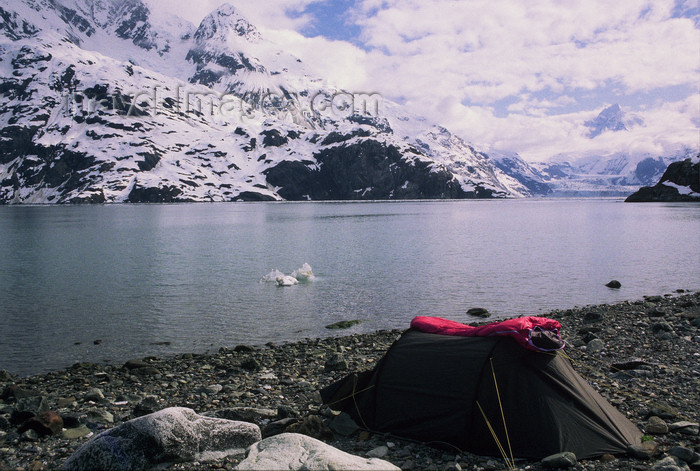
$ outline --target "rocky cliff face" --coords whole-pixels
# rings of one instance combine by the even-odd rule
[[[355,200],[378,199],[464,198],[484,198],[494,196],[488,189],[480,188],[467,193],[454,176],[446,167],[424,159],[417,152],[412,156],[405,156],[394,146],[370,140],[363,140],[350,145],[338,146],[325,149],[316,154],[316,164],[309,162],[283,162],[265,172],[268,182],[279,188],[278,193],[286,200]]]
[[[301,61],[267,40],[229,4],[212,12],[198,27],[172,16],[154,14],[141,0],[19,0],[0,4],[0,121],[0,203],[71,203],[211,201],[302,199],[464,198],[529,196],[533,188],[506,174],[491,159],[449,131],[405,112],[400,106],[373,95],[348,93],[313,75]]]
[[[688,159],[670,164],[657,184],[653,186],[647,186],[643,187],[628,197],[625,202],[700,202],[700,154],[693,159]]]

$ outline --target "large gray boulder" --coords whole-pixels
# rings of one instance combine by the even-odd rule
[[[294,433],[285,433],[264,439],[250,447],[246,458],[235,469],[240,470],[264,470],[311,471],[354,470],[401,471],[398,467],[389,462],[375,458],[365,458],[349,454],[308,436]]]
[[[231,454],[243,453],[244,449],[261,439],[261,432],[256,424],[202,416],[187,408],[174,407],[161,410],[129,421],[98,435],[79,448],[63,465],[63,470],[141,470],[168,463],[215,459]]]

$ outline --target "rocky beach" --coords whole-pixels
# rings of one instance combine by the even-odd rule
[[[29,377],[20,377],[0,370],[0,471],[59,469],[78,448],[100,433],[169,407],[188,408],[195,412],[178,412],[199,421],[225,424],[227,419],[256,424],[264,438],[286,432],[308,435],[365,460],[380,459],[406,470],[506,470],[503,459],[432,448],[388,435],[363,431],[344,414],[338,415],[322,404],[319,390],[351,372],[371,369],[402,332],[398,330],[299,341],[290,344],[257,346],[241,345],[222,346],[217,353],[189,353],[167,358],[150,357],[131,360],[122,365],[79,363],[67,369]],[[582,470],[667,470],[700,469],[698,424],[700,405],[700,293],[679,292],[611,305],[584,306],[545,314],[562,322],[562,336],[567,342],[565,352],[585,379],[644,432],[643,443],[624,456],[606,456],[593,460],[553,463],[515,459],[517,469],[538,470],[554,466]],[[185,450],[183,456],[168,456],[168,469],[235,469],[245,457],[245,446],[231,455]],[[465,314],[462,322],[484,321]]]

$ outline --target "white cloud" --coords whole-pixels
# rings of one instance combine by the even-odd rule
[[[369,59],[365,51],[348,42],[329,40],[320,36],[309,38],[295,31],[289,30],[266,29],[261,31],[265,38],[275,42],[286,51],[300,58],[320,77],[324,78],[332,84],[357,92],[371,90],[361,90],[370,86],[371,81],[367,75],[366,63]]]
[[[197,25],[212,10],[209,5],[209,2],[205,1],[177,0],[144,0],[151,10],[158,13],[165,12],[173,14],[189,21]]]
[[[508,112],[519,113],[535,116],[545,116],[550,114],[550,110],[555,109],[555,110],[564,106],[574,104],[575,100],[571,97],[564,95],[559,96],[553,99],[540,99],[533,96],[531,94],[525,93],[519,97],[519,101],[513,103],[507,107]]]
[[[218,5],[224,3],[231,3],[243,13],[252,23],[261,28],[287,29],[298,30],[307,25],[312,20],[309,16],[302,13],[307,6],[311,4],[320,2],[324,0],[237,0],[229,2],[218,0],[209,0],[209,4]]]
[[[700,96],[692,95],[684,100],[666,103],[648,109],[643,113],[644,124],[630,127],[629,131],[605,132],[594,139],[587,138],[588,129],[582,124],[587,120],[594,118],[601,109],[556,115],[530,114],[512,114],[505,118],[498,118],[487,112],[481,113],[476,120],[473,115],[451,116],[454,132],[480,136],[475,141],[497,149],[512,148],[513,142],[517,143],[517,150],[524,158],[535,161],[544,160],[563,152],[573,157],[589,154],[608,155],[617,152],[646,152],[659,155],[677,150],[681,146],[686,145],[696,149],[700,148],[697,121],[692,121],[700,109]]]
[[[481,100],[495,100],[503,98],[513,90],[537,91],[552,83],[561,83],[568,87],[594,89],[608,80],[621,81],[631,91],[688,82],[697,79],[697,31],[690,19],[657,19],[664,8],[643,2],[575,2],[568,8],[557,7],[553,2],[543,0],[524,3],[518,0],[505,0],[497,3],[476,1],[460,2],[414,2],[403,0],[388,3],[388,7],[361,21],[365,43],[382,51],[404,67],[418,69],[422,65],[425,74],[460,73],[467,84],[484,84],[487,92],[477,94]]]
[[[366,75],[379,84],[391,84],[381,89],[391,96],[398,97],[421,113],[464,135],[474,143],[515,150],[532,159],[541,159],[565,150],[609,152],[646,146],[653,149],[684,143],[696,146],[700,108],[687,105],[690,98],[674,108],[655,102],[662,90],[676,85],[696,88],[700,71],[697,45],[700,41],[700,34],[693,18],[672,18],[674,1],[604,1],[502,0],[496,3],[489,0],[450,1],[446,0],[365,0],[357,7],[356,18],[362,29],[362,39],[373,51],[365,64]],[[627,133],[604,135],[594,140],[586,139],[582,122],[595,116],[614,91],[622,98],[645,92],[651,101],[633,111],[640,112],[647,125]],[[507,117],[497,117],[494,111],[500,100],[510,100]],[[576,100],[586,90],[589,96],[585,103],[577,105]],[[570,111],[561,115],[562,106]]]

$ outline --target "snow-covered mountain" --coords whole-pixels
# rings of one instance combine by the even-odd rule
[[[489,153],[496,166],[502,171],[516,180],[530,191],[531,196],[545,196],[549,195],[553,192],[553,188],[551,184],[552,178],[541,173],[536,167],[522,159],[517,153],[509,152],[500,152],[494,151]]]
[[[550,189],[548,196],[570,196],[574,197],[597,196],[626,196],[641,186],[652,185],[659,180],[670,163],[683,160],[696,154],[699,150],[680,146],[675,151],[661,155],[631,151],[627,152],[596,153],[562,152],[546,161],[529,164],[535,171],[529,176],[540,184],[545,184]],[[639,116],[623,110],[618,104],[605,107],[594,119],[582,123],[588,128],[587,138],[592,139],[601,139],[610,138],[609,134],[629,132],[632,127],[645,125]],[[524,175],[523,169],[516,169],[519,175]],[[501,166],[502,170],[509,174],[508,169]],[[502,159],[496,156],[497,161]]]
[[[490,157],[496,167],[525,187],[531,196],[566,197],[614,197],[627,196],[641,186],[652,185],[660,179],[669,164],[691,157],[698,152],[687,148],[680,148],[677,152],[662,156],[642,154],[618,153],[604,156],[592,155],[577,157],[564,154],[557,156],[550,161],[529,163],[523,160],[517,153],[494,151],[489,152]]]
[[[698,151],[683,147],[668,155],[617,153],[603,156],[595,155],[563,160],[574,156],[568,155],[560,155],[547,162],[531,163],[537,172],[551,189],[550,196],[573,196],[577,197],[594,196],[625,196],[635,191],[641,186],[652,185],[660,179],[669,164],[691,157]]]
[[[603,109],[595,119],[583,123],[589,130],[587,137],[593,139],[607,131],[615,132],[626,131],[633,126],[638,125],[642,125],[643,121],[640,117],[626,114],[618,104],[613,104]]]
[[[225,4],[210,14],[197,27],[177,17],[152,12],[141,0],[0,0],[0,174],[0,203],[30,203],[340,199],[505,197],[532,195],[534,190],[519,178],[507,174],[486,155],[446,129],[405,112],[400,106],[376,95],[344,92],[311,73],[301,61],[267,39],[233,7]]]

